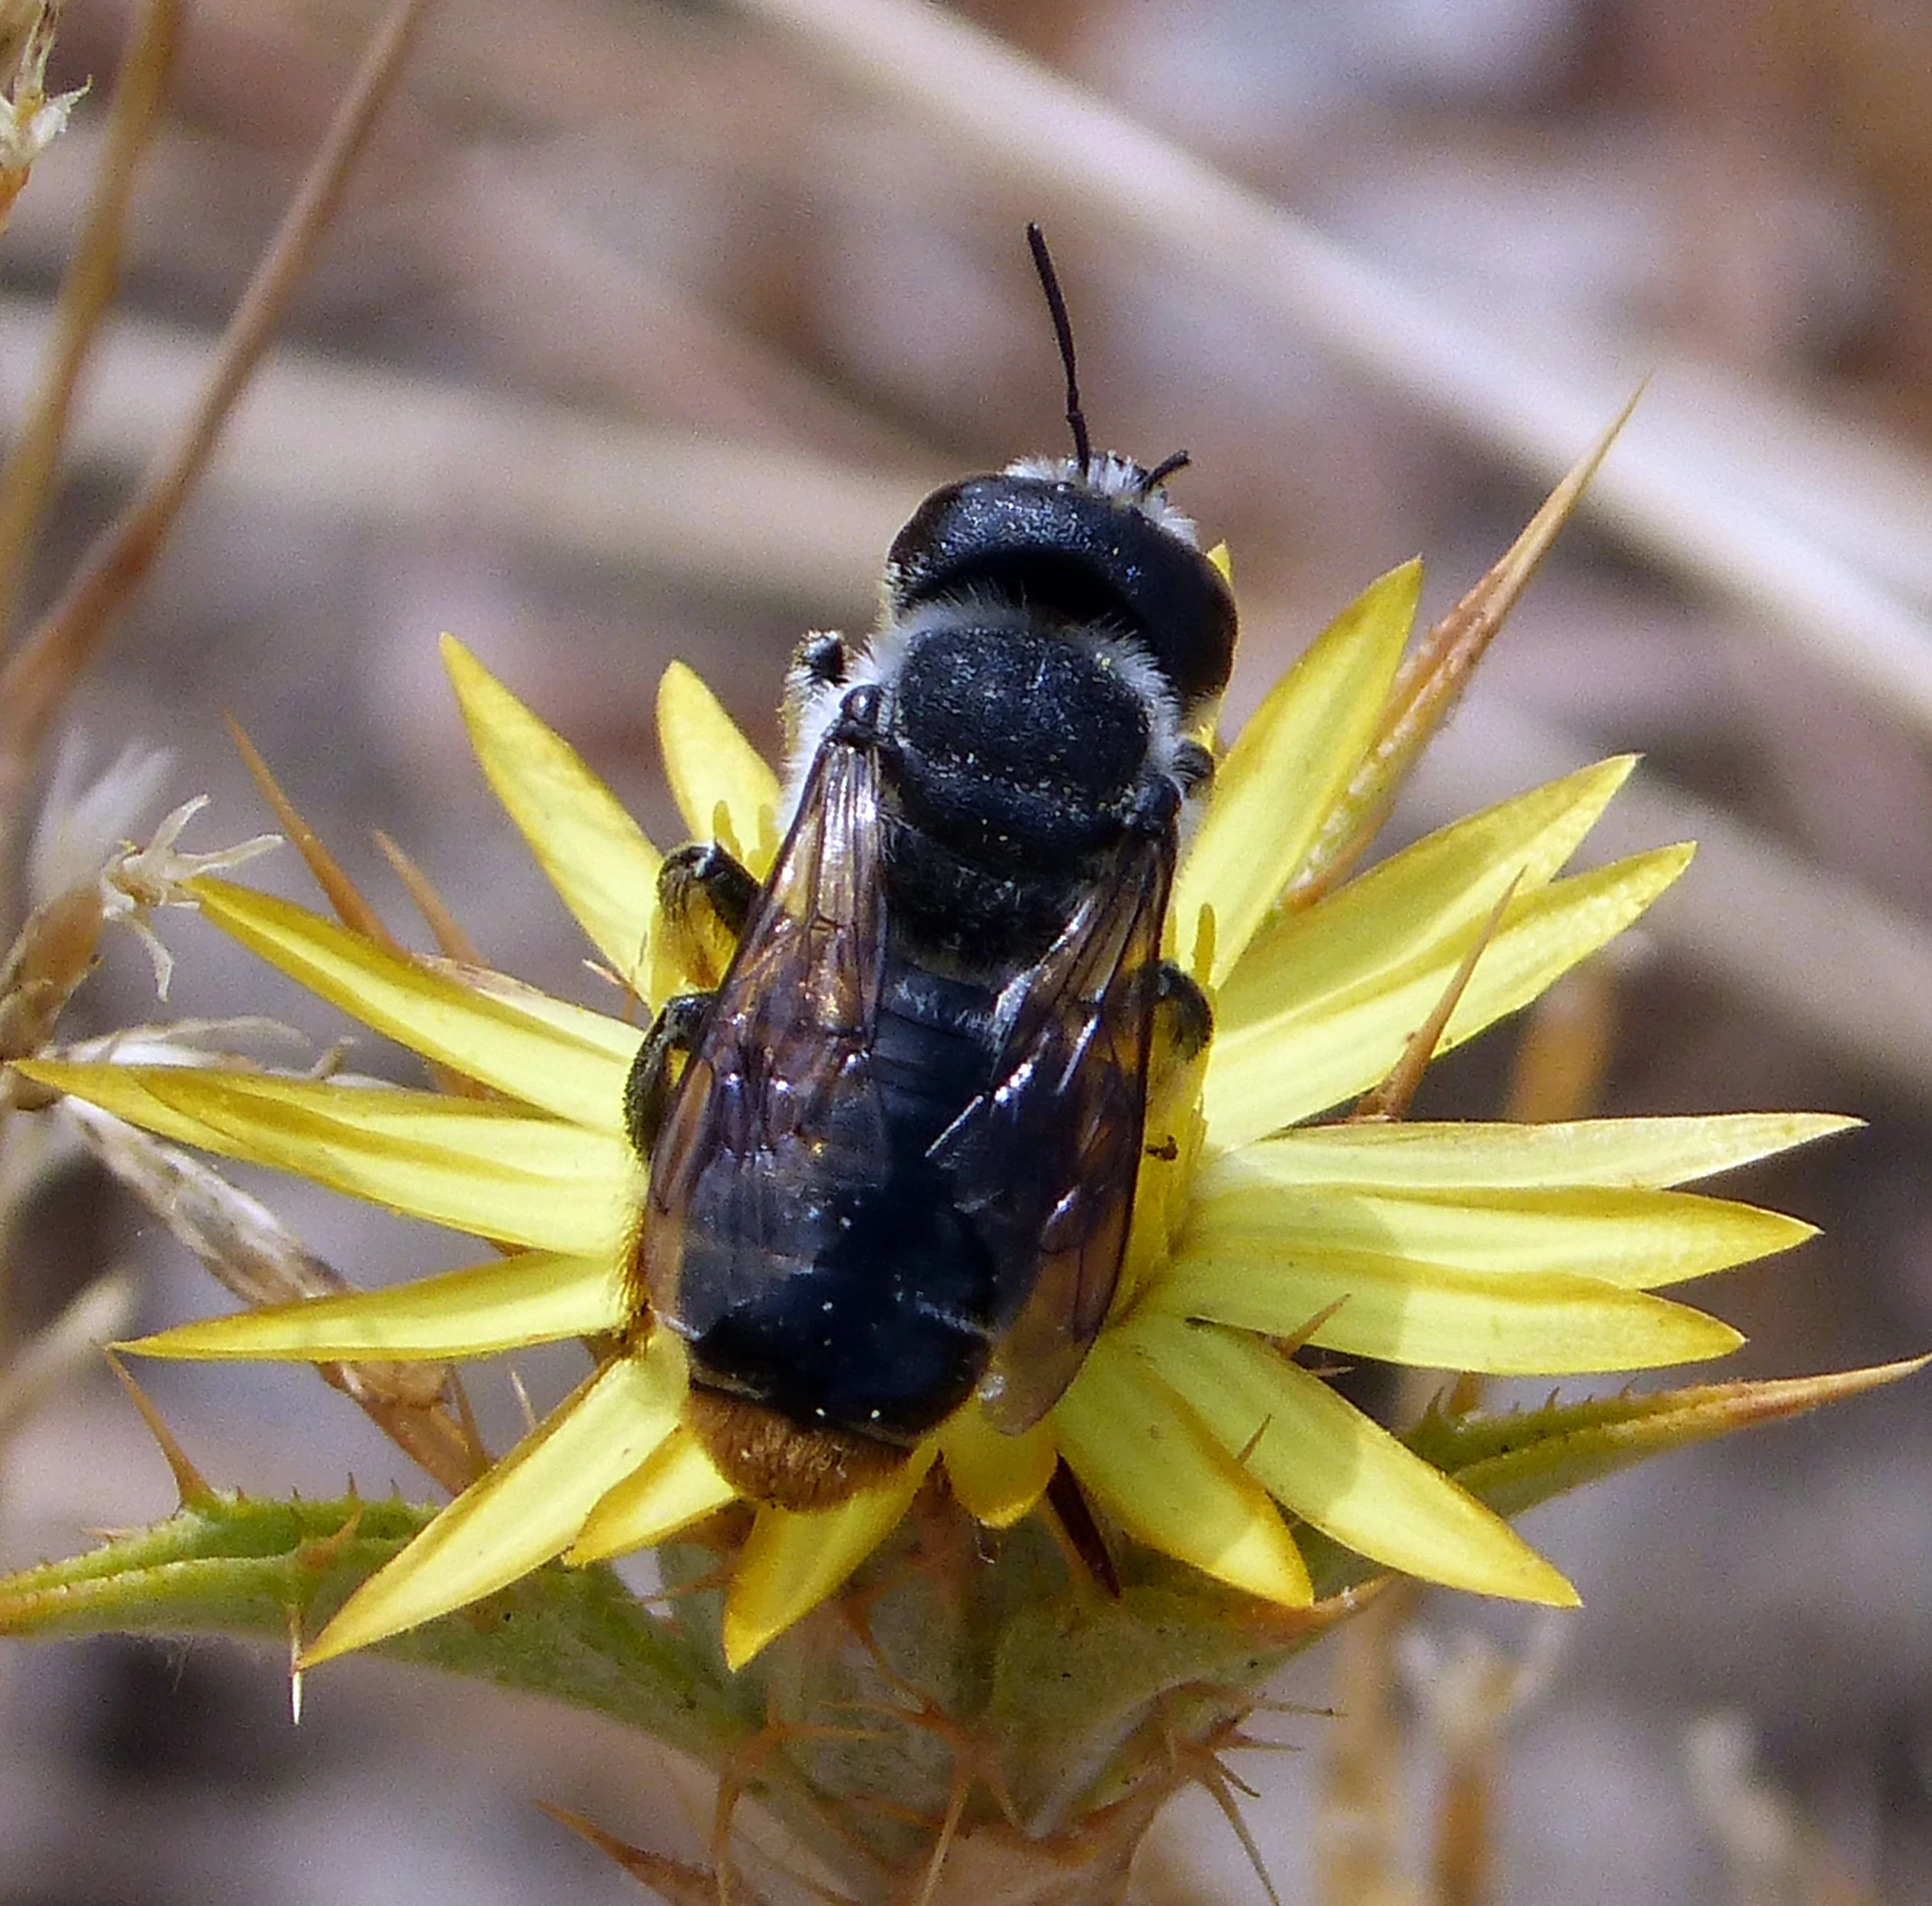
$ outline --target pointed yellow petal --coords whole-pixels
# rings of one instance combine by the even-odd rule
[[[1138,1345],[1111,1331],[1099,1339],[1052,1413],[1062,1449],[1081,1485],[1109,1515],[1137,1539],[1244,1591],[1284,1605],[1306,1606],[1313,1593],[1302,1557],[1273,1503],[1171,1388],[1159,1379]]]
[[[1555,1605],[1575,1605],[1575,1590],[1499,1517],[1410,1451],[1312,1374],[1246,1334],[1154,1316],[1136,1317],[1119,1331],[1143,1351],[1227,1449],[1240,1452],[1245,1470],[1286,1506],[1347,1547],[1412,1575],[1477,1592]]]
[[[1241,1169],[1279,1185],[1342,1184],[1401,1186],[1412,1190],[1541,1185],[1621,1185],[1663,1187],[1688,1183],[1858,1125],[1859,1120],[1831,1114],[1772,1112],[1605,1119],[1543,1124],[1406,1122],[1302,1127],[1242,1149]]]
[[[570,1036],[557,1025],[415,961],[386,952],[293,904],[227,884],[203,880],[191,885],[204,916],[298,982],[409,1048],[523,1101],[593,1128],[619,1129],[626,1078],[642,1034],[637,1028],[586,1013],[581,1018],[609,1029],[601,1045]]]
[[[910,1506],[938,1451],[930,1442],[914,1454],[893,1484],[860,1493],[834,1509],[802,1514],[763,1505],[734,1570],[723,1619],[724,1650],[728,1666],[737,1671],[773,1639],[835,1592],[898,1524]]]
[[[190,1323],[117,1347],[140,1354],[193,1359],[268,1358],[321,1361],[359,1358],[440,1359],[476,1356],[547,1341],[616,1331],[628,1321],[630,1304],[621,1265],[614,1257],[585,1258],[544,1251],[527,1251],[388,1288],[292,1302]]]
[[[681,662],[673,662],[661,680],[657,708],[660,745],[671,789],[692,840],[709,843],[716,836],[716,815],[721,804],[729,817],[738,848],[752,872],[762,876],[776,855],[781,788],[776,774],[743,734],[703,680]]]
[[[1816,1233],[1814,1226],[1783,1214],[1695,1193],[1622,1186],[1482,1187],[1425,1191],[1376,1186],[1296,1186],[1277,1183],[1240,1153],[1216,1160],[1200,1174],[1181,1248],[1209,1253],[1232,1244],[1307,1258],[1355,1250],[1494,1273],[1568,1272],[1634,1288],[1676,1283],[1791,1247]]]
[[[430,1093],[174,1067],[126,1068],[143,1099],[129,1099],[123,1115],[136,1115],[143,1103],[176,1109],[182,1131],[210,1130],[212,1149],[293,1172],[395,1210],[506,1243],[614,1257],[632,1223],[638,1163],[618,1134],[542,1118],[496,1103]],[[77,1089],[97,1102],[112,1094],[111,1067],[99,1067]]]
[[[1037,1504],[1053,1474],[1059,1456],[1050,1415],[1015,1437],[998,1432],[975,1404],[958,1411],[938,1433],[949,1482],[957,1498],[976,1520],[992,1528],[1006,1528],[1017,1522]]]
[[[303,1668],[387,1638],[493,1593],[562,1553],[599,1497],[641,1462],[674,1428],[685,1392],[682,1355],[619,1356],[594,1374],[537,1429],[438,1516],[420,1536],[358,1589],[301,1657]]]
[[[213,1151],[228,1150],[229,1141],[221,1130],[152,1095],[141,1080],[153,1069],[179,1070],[183,1068],[150,1068],[115,1064],[23,1059],[15,1062],[12,1069],[37,1082],[79,1098],[159,1136]]]
[[[735,1500],[738,1492],[719,1472],[708,1454],[688,1428],[680,1426],[638,1470],[614,1486],[597,1502],[565,1559],[572,1564],[588,1563],[654,1545]]]
[[[1354,772],[1377,728],[1416,608],[1421,566],[1411,562],[1377,580],[1328,627],[1250,719],[1216,772],[1213,798],[1177,879],[1172,912],[1179,944],[1190,944],[1201,907],[1212,906],[1216,923],[1214,982],[1226,975],[1299,867],[1331,806]]]
[[[627,997],[620,1006],[620,1017],[558,997],[501,971],[428,956],[423,962],[431,970],[455,980],[465,990],[502,1002],[520,1015],[552,1030],[563,1040],[611,1055],[628,1070],[642,1037],[644,1017]]]
[[[1258,1240],[1224,1240],[1181,1254],[1140,1298],[1145,1310],[1220,1323],[1275,1336],[1298,1337],[1321,1312],[1340,1305],[1306,1340],[1327,1349],[1405,1364],[1489,1373],[1549,1375],[1657,1367],[1716,1357],[1736,1348],[1744,1339],[1731,1327],[1688,1306],[1590,1278],[1557,1272],[1490,1272],[1364,1252],[1324,1252],[1311,1256],[1282,1255]]]
[[[441,648],[478,760],[495,793],[570,912],[614,970],[642,993],[647,933],[655,901],[660,854],[572,748],[495,680],[459,642],[446,635]]]
[[[1274,1012],[1216,1030],[1203,1097],[1210,1151],[1234,1148],[1359,1094],[1385,1075],[1444,992],[1467,948],[1443,944],[1397,975],[1382,974],[1339,993],[1316,996],[1284,991]],[[1485,948],[1440,1043],[1450,1049],[1538,996],[1557,976],[1622,932],[1684,871],[1692,850],[1672,847],[1650,853],[1516,897],[1493,941]],[[1402,921],[1389,919],[1386,930],[1398,939],[1406,930]]]
[[[1546,886],[1570,859],[1636,765],[1633,756],[1598,763],[1458,821],[1424,838],[1310,907],[1279,915],[1256,936],[1215,999],[1217,1027],[1224,1032],[1274,1014],[1284,1001],[1344,995],[1402,972],[1433,952],[1451,951],[1450,970],[1511,888],[1524,896]]]

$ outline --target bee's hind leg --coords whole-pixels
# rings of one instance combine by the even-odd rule
[[[627,1132],[640,1156],[648,1158],[662,1128],[672,1085],[671,1061],[675,1054],[688,1054],[696,1044],[714,995],[707,991],[672,996],[660,1011],[634,1059],[626,1083],[624,1109]]]

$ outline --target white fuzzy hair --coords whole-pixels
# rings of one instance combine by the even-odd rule
[[[847,695],[856,687],[877,686],[889,700],[913,650],[924,636],[962,626],[1001,633],[1022,634],[1037,626],[1027,609],[989,594],[969,591],[918,607],[906,617],[887,622],[864,648],[851,650],[851,668],[841,684],[796,681],[787,705],[796,713],[788,765],[785,822],[789,826],[809,770]],[[1073,627],[1060,630],[1061,638],[1092,656],[1100,668],[1120,680],[1148,712],[1148,762],[1157,772],[1181,785],[1175,766],[1183,735],[1178,701],[1163,675],[1135,640],[1102,629]]]
[[[1076,459],[1038,456],[1019,459],[1004,468],[1004,475],[1067,484],[1134,509],[1189,548],[1199,549],[1196,524],[1168,500],[1163,489],[1146,490],[1147,470],[1130,459],[1108,452],[1094,454],[1083,474]]]

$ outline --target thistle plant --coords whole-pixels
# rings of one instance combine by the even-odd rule
[[[14,1100],[66,1118],[237,1289],[286,1297],[128,1344],[141,1355],[306,1360],[333,1374],[456,1494],[442,1510],[391,1502],[253,1503],[213,1490],[177,1455],[181,1512],[145,1534],[0,1584],[0,1623],[25,1634],[101,1627],[276,1632],[300,1673],[371,1647],[590,1702],[713,1764],[722,1784],[710,1884],[741,1860],[733,1803],[754,1792],[806,1864],[851,1899],[916,1898],[997,1862],[1071,1897],[1114,1897],[1143,1828],[1176,1785],[1212,1786],[1266,1675],[1395,1576],[1562,1607],[1578,1592],[1506,1517],[1595,1473],[1900,1373],[1606,1396],[1515,1415],[1445,1402],[1391,1429],[1344,1398],[1332,1377],[1354,1359],[1489,1376],[1653,1369],[1722,1356],[1738,1334],[1662,1289],[1789,1247],[1807,1225],[1683,1185],[1843,1128],[1844,1118],[1786,1113],[1508,1124],[1414,1122],[1402,1115],[1426,1061],[1523,1006],[1632,923],[1688,866],[1688,848],[1665,846],[1580,875],[1562,871],[1633,764],[1611,760],[1472,816],[1357,872],[1368,834],[1586,480],[1590,459],[1461,606],[1410,650],[1417,568],[1384,576],[1333,621],[1227,748],[1170,910],[1173,945],[1215,1007],[1207,1049],[1157,1061],[1127,1268],[1103,1329],[1061,1399],[1031,1431],[1002,1435],[968,1399],[888,1482],[821,1511],[743,1501],[690,1426],[685,1352],[631,1278],[644,1165],[625,1128],[625,1085],[647,1016],[669,995],[717,981],[715,950],[658,914],[660,856],[568,745],[453,640],[444,655],[483,773],[605,965],[615,1011],[542,995],[482,963],[432,901],[445,952],[412,955],[381,925],[278,789],[272,797],[334,904],[335,920],[202,872],[168,889],[255,953],[427,1063],[423,1087],[276,1069],[196,1025],[17,1057]],[[446,1273],[368,1293],[305,1280],[301,1248],[194,1153],[264,1164],[478,1237],[490,1254]],[[780,783],[690,671],[672,669],[658,703],[666,768],[689,831],[769,868],[780,838]],[[582,1383],[508,1452],[482,1449],[448,1369],[463,1360],[569,1338],[588,1351]],[[602,1564],[652,1549],[665,1592],[638,1600]],[[743,1895],[785,1892],[785,1861],[732,1881]],[[645,1879],[698,1884],[611,1842]]]
[[[1213,1003],[1215,1033],[1202,1051],[1156,1053],[1126,1270],[1102,1329],[1058,1403],[1028,1431],[1004,1435],[970,1399],[923,1441],[895,1480],[811,1512],[743,1499],[692,1431],[686,1354],[631,1277],[645,1168],[625,1122],[626,1081],[649,1017],[669,996],[716,983],[724,949],[659,911],[660,853],[566,742],[454,640],[443,654],[483,774],[593,949],[603,976],[588,1002],[544,995],[490,964],[424,877],[404,866],[440,951],[408,952],[257,761],[278,824],[317,876],[326,914],[231,881],[269,842],[189,853],[190,802],[135,848],[123,840],[158,771],[131,761],[85,796],[58,783],[31,860],[30,906],[0,976],[0,1100],[9,1146],[90,1147],[245,1306],[121,1346],[140,1356],[304,1361],[369,1414],[449,1501],[249,1499],[211,1484],[130,1378],[178,1481],[179,1508],[149,1529],[0,1581],[0,1629],[21,1637],[223,1634],[287,1647],[293,1684],[351,1650],[427,1663],[604,1712],[710,1769],[718,1800],[703,1866],[568,1821],[670,1899],[1117,1899],[1146,1828],[1174,1792],[1200,1785],[1238,1820],[1231,1767],[1276,1668],[1335,1629],[1373,1645],[1418,1582],[1565,1609],[1583,1593],[1510,1522],[1535,1503],[1653,1455],[1884,1383],[1918,1366],[1597,1395],[1519,1411],[1484,1406],[1482,1379],[1675,1369],[1724,1355],[1739,1334],[1670,1290],[1802,1240],[1803,1222],[1687,1186],[1844,1128],[1843,1117],[1786,1113],[1448,1124],[1408,1116],[1425,1066],[1536,999],[1631,925],[1689,866],[1684,845],[1565,871],[1634,764],[1602,761],[1368,861],[1396,791],[1583,489],[1600,445],[1461,604],[1413,643],[1419,569],[1390,572],[1338,615],[1226,746],[1168,913],[1168,951]],[[63,1018],[106,931],[131,924],[168,981],[156,911],[184,905],[422,1065],[408,1088],[352,1074],[337,1053],[295,1065],[259,1022],[148,1024],[76,1039]],[[658,698],[662,755],[687,833],[767,872],[784,830],[781,783],[694,674],[674,666]],[[356,1290],[209,1158],[263,1165],[475,1237],[465,1263],[414,1283]],[[12,671],[0,720],[0,795],[18,786],[108,612],[85,574]],[[511,1449],[484,1446],[459,1366],[551,1340],[582,1345],[582,1380]],[[238,329],[185,461],[157,471],[121,527],[118,550],[155,547],[267,329],[273,296]],[[20,58],[13,119],[23,166],[58,127],[39,27]],[[1366,1361],[1409,1370],[1434,1401],[1385,1421],[1343,1393],[1347,1370]],[[408,36],[403,6],[318,175],[337,182]],[[304,248],[298,235],[271,255],[264,282],[284,287]],[[654,1592],[610,1564],[646,1554]]]

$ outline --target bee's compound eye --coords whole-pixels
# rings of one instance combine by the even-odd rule
[[[936,491],[916,512],[894,543],[886,571],[892,606],[900,618],[922,605],[977,592],[1064,624],[1125,630],[1145,649],[1187,710],[1224,689],[1231,667],[1236,620],[1232,596],[1219,573],[1193,545],[1144,512],[1073,481],[1009,474],[971,478]]]

